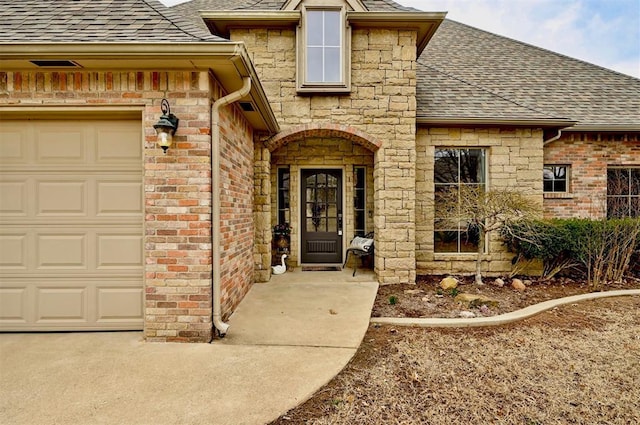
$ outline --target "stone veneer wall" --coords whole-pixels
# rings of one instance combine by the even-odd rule
[[[570,176],[569,191],[565,193],[544,193],[544,205],[545,217],[552,218],[567,218],[576,217],[601,218],[606,216],[607,174],[607,167],[614,166],[633,166],[640,167],[640,134],[617,134],[613,135],[594,133],[564,133],[560,139],[544,146],[544,163],[550,165],[570,165]]]
[[[434,155],[436,147],[465,148],[486,148],[488,182],[489,188],[517,188],[542,205],[543,134],[541,130],[504,128],[419,128],[417,140],[417,170],[416,187],[417,195],[416,253],[418,274],[431,274],[474,273],[476,254],[434,253],[434,215],[433,211],[434,189]],[[482,268],[487,274],[496,275],[510,272],[513,254],[507,252],[496,234],[492,236],[488,244],[488,254]]]
[[[298,95],[296,91],[296,38],[294,29],[231,29],[231,40],[244,41],[278,120],[284,132],[292,127],[313,123],[339,124],[356,128],[372,137],[384,141],[374,156],[374,226],[376,234],[376,272],[381,283],[415,282],[415,189],[416,47],[416,32],[411,30],[373,29],[353,29],[352,34],[352,46],[351,93],[342,95]],[[271,249],[261,236],[262,247],[256,247],[254,259],[259,276],[266,275],[264,268],[265,250]],[[262,190],[267,188],[262,179],[254,185]],[[272,227],[269,222],[269,229],[261,228],[256,231],[262,235]],[[265,154],[256,152],[255,157],[265,159]]]
[[[290,143],[272,153],[271,187],[277,187],[277,168],[282,165],[288,166],[291,174],[290,187],[290,211],[292,231],[291,236],[291,256],[287,261],[290,266],[298,266],[300,262],[298,257],[300,246],[301,212],[299,208],[300,194],[300,168],[326,167],[343,169],[344,199],[343,209],[344,217],[344,241],[348,244],[355,234],[354,211],[354,166],[365,166],[367,171],[366,185],[367,193],[367,218],[366,223],[368,232],[373,230],[373,222],[368,216],[368,212],[373,210],[373,153],[364,147],[343,139],[319,138],[306,138],[298,143]],[[277,208],[271,208],[271,223],[277,223]],[[277,206],[277,193],[274,189],[271,193],[270,203]]]
[[[101,71],[94,72],[82,71],[60,72],[20,71],[14,72],[0,72],[0,105],[15,105],[77,107],[140,107],[144,132],[144,179],[145,231],[144,240],[145,338],[149,341],[207,342],[212,339],[211,248],[211,178],[210,155],[211,151],[210,112],[211,97],[219,95],[219,90],[207,72],[177,71],[139,71],[123,72]],[[246,260],[247,240],[252,236],[240,237],[236,245],[228,242],[251,227],[247,224],[246,210],[251,210],[250,196],[237,185],[229,185],[229,197],[240,193],[242,220],[238,224],[227,216],[230,205],[226,205],[223,241],[230,250],[225,255],[225,312],[229,312],[246,291],[251,274],[251,258],[249,254],[249,266],[239,267],[249,277],[240,280],[238,289],[232,289],[237,275],[228,271]],[[235,134],[224,139],[230,144],[239,143],[239,148],[224,148],[227,159],[242,158],[242,169],[237,173],[248,174],[247,157],[253,157],[252,134],[237,111],[225,108],[223,118]],[[161,115],[160,102],[163,97],[169,100],[172,112],[180,118],[180,125],[172,146],[165,156],[156,144],[156,135],[153,125]],[[251,178],[244,178],[241,184],[247,184],[250,193]],[[225,181],[235,179],[235,175],[227,172]]]

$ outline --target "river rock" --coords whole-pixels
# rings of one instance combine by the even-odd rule
[[[498,278],[493,281],[493,285],[499,287],[503,287],[505,284],[504,280],[500,278]]]
[[[518,279],[513,279],[511,285],[515,290],[520,291],[525,291],[526,289],[526,287],[522,280]]]
[[[455,278],[450,276],[441,280],[440,285],[441,288],[446,291],[449,290],[457,288],[458,284],[458,280]]]
[[[464,304],[469,307],[478,307],[482,305],[485,305],[489,307],[494,307],[499,305],[499,301],[490,298],[479,294],[459,293],[454,299],[454,301],[460,304]]]

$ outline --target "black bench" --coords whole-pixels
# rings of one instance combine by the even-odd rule
[[[355,237],[351,242],[350,246],[347,250],[343,267],[344,268],[349,258],[349,254],[353,255],[360,259],[361,263],[364,263],[365,260],[372,260],[374,253],[373,232],[367,234],[363,237]],[[352,276],[355,276],[357,269],[358,262],[355,260],[354,268]]]

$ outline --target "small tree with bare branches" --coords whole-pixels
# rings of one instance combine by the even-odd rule
[[[475,278],[476,284],[483,284],[481,266],[485,251],[485,242],[491,233],[506,226],[510,223],[518,220],[534,218],[540,216],[541,208],[537,203],[522,193],[509,188],[505,188],[486,190],[482,187],[470,185],[461,185],[454,188],[437,192],[436,197],[436,208],[438,220],[448,222],[454,227],[461,227],[465,225],[470,234],[475,230],[479,235],[479,241],[477,251]]]

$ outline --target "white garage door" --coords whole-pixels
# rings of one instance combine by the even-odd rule
[[[0,331],[141,329],[143,322],[143,272],[142,133],[140,120],[0,120]]]

